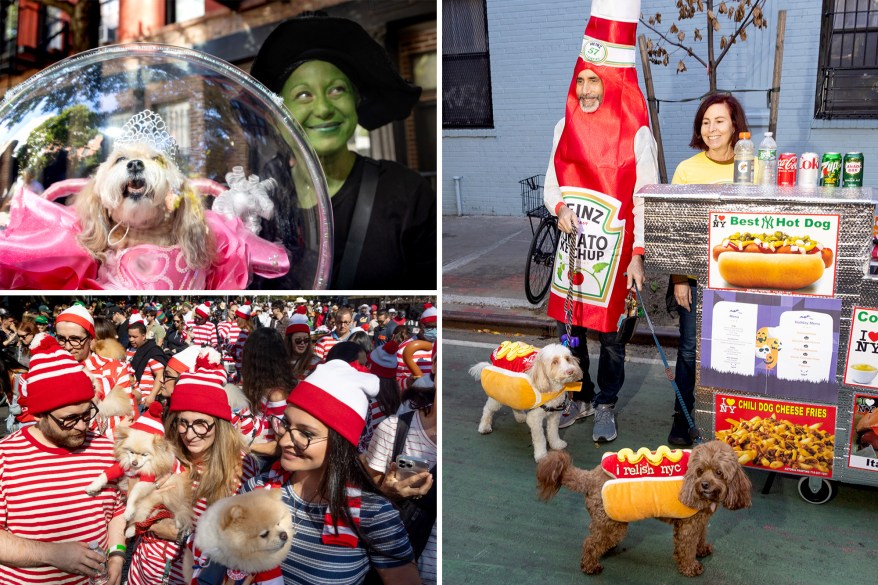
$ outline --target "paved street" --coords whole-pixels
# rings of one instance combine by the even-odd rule
[[[471,364],[488,359],[493,348],[509,337],[447,328],[443,333],[443,583],[456,585],[621,584],[675,584],[687,582],[676,570],[672,557],[672,534],[670,526],[651,520],[633,524],[621,546],[605,558],[603,574],[590,578],[579,571],[579,551],[589,520],[580,496],[564,489],[548,504],[538,501],[528,426],[515,423],[508,408],[496,416],[492,435],[478,435],[477,427],[485,397],[480,385],[466,374]],[[704,561],[706,572],[693,582],[714,585],[809,585],[873,583],[878,552],[878,525],[874,515],[877,488],[840,484],[837,498],[819,507],[803,501],[797,491],[797,477],[778,477],[769,495],[760,494],[767,474],[752,470],[748,473],[754,485],[752,508],[735,512],[720,509],[713,518],[707,534],[715,553]],[[617,408],[620,437],[610,445],[598,445],[591,441],[591,418],[561,432],[578,467],[596,466],[603,452],[627,447],[656,446],[665,443],[671,419],[673,392],[654,353],[642,346],[626,365],[626,381]],[[515,338],[541,347],[553,340],[524,336]]]

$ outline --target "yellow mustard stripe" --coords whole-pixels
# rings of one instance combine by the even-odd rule
[[[640,448],[636,453],[631,448],[625,448],[617,452],[617,458],[619,462],[623,462],[628,461],[628,463],[635,464],[646,458],[647,461],[653,465],[659,465],[665,457],[671,462],[679,462],[683,455],[683,451],[678,449],[672,450],[663,444],[654,452],[645,447]]]

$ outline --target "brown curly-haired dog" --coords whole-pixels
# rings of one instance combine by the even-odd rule
[[[697,446],[692,450],[679,498],[681,503],[698,511],[692,517],[682,519],[657,517],[674,527],[674,559],[681,574],[690,577],[700,575],[705,567],[695,558],[710,555],[713,547],[706,541],[706,529],[710,518],[720,503],[731,511],[751,506],[751,485],[731,447],[722,441],[712,441]],[[551,451],[539,462],[537,470],[539,497],[545,501],[551,499],[562,486],[585,495],[586,508],[591,517],[590,532],[582,544],[581,570],[588,574],[596,574],[603,570],[599,560],[605,553],[620,543],[627,532],[628,523],[615,521],[606,514],[601,497],[601,488],[611,477],[599,466],[589,471],[572,466],[571,456],[564,451]]]

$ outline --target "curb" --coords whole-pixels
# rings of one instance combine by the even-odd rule
[[[455,329],[474,330],[486,327],[496,329],[502,333],[522,333],[544,337],[556,337],[556,322],[548,317],[535,317],[524,315],[505,314],[485,312],[476,315],[471,311],[458,310],[446,308],[442,316],[444,328]],[[655,331],[660,344],[664,347],[677,347],[679,339],[679,331],[676,327],[658,326]],[[647,345],[654,345],[654,340],[645,319],[639,319],[634,335],[629,343]],[[589,338],[597,339],[597,335],[589,331]]]

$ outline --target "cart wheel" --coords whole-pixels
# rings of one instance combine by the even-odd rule
[[[808,502],[817,505],[824,504],[832,500],[837,494],[837,488],[835,483],[822,478],[810,477],[802,477],[798,483],[798,490],[801,497]]]
[[[559,232],[554,222],[543,220],[532,241],[529,252],[525,272],[525,291],[528,301],[533,304],[537,304],[541,302],[550,287],[555,255],[559,239]]]

